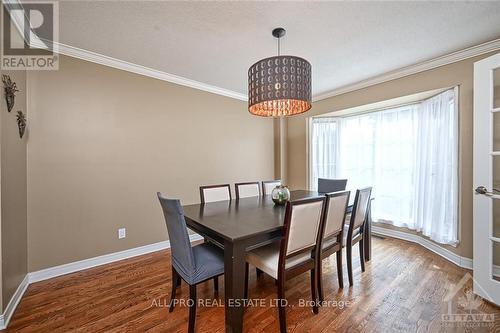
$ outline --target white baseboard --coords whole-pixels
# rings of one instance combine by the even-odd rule
[[[4,311],[0,316],[0,330],[7,328],[10,319],[27,288],[29,284],[80,271],[102,265],[142,255],[170,248],[170,243],[168,240],[122,251],[82,260],[29,273],[25,277],[18,287]],[[204,238],[198,234],[193,234],[189,236],[191,242],[201,240]]]
[[[413,234],[408,233],[400,231],[372,225],[372,233],[375,234],[396,238],[416,243],[437,254],[460,267],[468,269],[472,269],[472,259],[470,258],[460,256],[430,241],[419,235]]]
[[[437,254],[460,267],[465,268],[471,270],[473,269],[473,260],[470,258],[460,256],[430,241],[419,235],[411,234],[405,232],[372,225],[372,233],[375,234],[404,240],[416,243]],[[500,265],[492,265],[492,275],[496,277],[500,277]]]
[[[147,245],[109,254],[57,266],[29,273],[29,283],[33,283],[45,280],[67,274],[118,261],[137,256],[142,255],[161,250],[170,248],[170,243],[169,240]],[[191,242],[203,239],[199,234],[192,234],[190,237]]]
[[[16,290],[6,307],[4,312],[0,316],[0,330],[7,328],[9,322],[17,306],[25,292],[29,284],[29,273],[23,279]]]

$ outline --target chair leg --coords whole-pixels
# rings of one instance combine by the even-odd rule
[[[365,262],[364,257],[365,259],[364,252],[364,239],[361,239],[359,242],[359,247],[360,259],[361,271],[364,272],[365,272]]]
[[[190,333],[194,333],[195,331],[195,325],[197,300],[196,291],[196,285],[191,285],[189,286],[190,292],[189,297],[191,305],[189,308],[189,315],[188,332]]]
[[[316,282],[317,280],[316,271],[317,270],[313,269],[310,271],[311,287],[311,294],[313,305],[313,313],[316,314],[318,313],[318,308],[317,289]]]
[[[169,312],[171,312],[174,310],[175,304],[174,302],[176,293],[177,286],[180,279],[180,277],[172,265],[172,272],[171,289],[171,293],[169,305]]]
[[[322,258],[321,260],[320,258],[319,263],[317,270],[317,285],[319,301],[322,302],[324,301],[324,297],[322,283]]]
[[[247,299],[248,299],[248,289],[249,271],[249,265],[250,264],[246,263],[245,268],[245,283],[244,298]]]
[[[352,259],[352,244],[348,244],[347,247],[347,261],[348,275],[349,285],[352,286],[353,286],[353,278]]]
[[[277,287],[278,301],[279,318],[280,326],[280,333],[286,333],[287,331],[286,318],[286,309],[285,305],[286,305],[284,286],[284,279],[279,279],[275,281],[277,281],[278,289]]]
[[[213,278],[214,288],[214,298],[217,298],[218,296],[219,287],[219,283],[218,276],[216,276]]]
[[[262,275],[263,271],[258,268],[256,268],[256,274],[257,278]]]
[[[336,253],[337,268],[338,278],[339,288],[343,288],[343,275],[342,256],[342,249],[341,249],[337,252]]]

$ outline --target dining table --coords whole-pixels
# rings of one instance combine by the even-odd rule
[[[206,203],[194,204],[183,206],[184,214],[188,228],[201,235],[216,242],[223,246],[225,275],[224,279],[225,313],[225,331],[232,333],[240,333],[243,329],[243,322],[245,287],[245,273],[246,253],[251,250],[268,244],[281,238],[285,212],[285,206],[274,204],[270,195],[266,195]],[[369,261],[371,257],[371,200],[370,202],[364,232],[365,260]],[[320,196],[325,194],[312,191],[302,190],[290,191],[290,201]],[[348,213],[352,210],[355,195],[355,191],[351,191],[350,201],[348,207]]]

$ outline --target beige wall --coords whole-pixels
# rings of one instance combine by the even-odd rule
[[[26,153],[27,134],[21,139],[19,135],[16,117],[18,109],[27,114],[26,101],[26,71],[2,71],[2,74],[8,74],[20,90],[16,95],[14,108],[8,114],[2,85],[0,105],[0,119],[1,179],[1,225],[2,279],[2,311],[27,273],[27,187],[26,170],[27,166]]]
[[[473,100],[473,63],[489,55],[484,55],[406,77],[376,85],[363,89],[337,96],[314,103],[311,111],[303,116],[299,116],[288,119],[288,153],[287,168],[289,183],[292,188],[306,188],[306,117],[349,108],[431,90],[460,85],[459,108],[460,135],[459,148],[459,169],[460,197],[459,204],[460,208],[461,238],[460,244],[456,247],[444,246],[453,252],[465,257],[472,258],[472,162]]]
[[[155,191],[163,191],[168,197],[180,198],[183,204],[199,202],[198,185],[269,179],[274,177],[273,142],[273,120],[250,116],[245,102],[188,88],[67,57],[61,57],[60,70],[51,72],[30,72],[28,78],[30,93],[30,139],[28,153],[29,270],[34,271],[48,267],[166,240],[168,235]],[[117,229],[126,226],[128,236],[120,241],[117,237]]]

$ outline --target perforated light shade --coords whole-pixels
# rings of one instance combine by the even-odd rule
[[[248,109],[251,114],[268,117],[276,117],[296,115],[308,111],[311,107],[312,86],[311,83],[311,64],[305,59],[299,57],[286,55],[272,57],[261,60],[250,67],[248,74]]]

